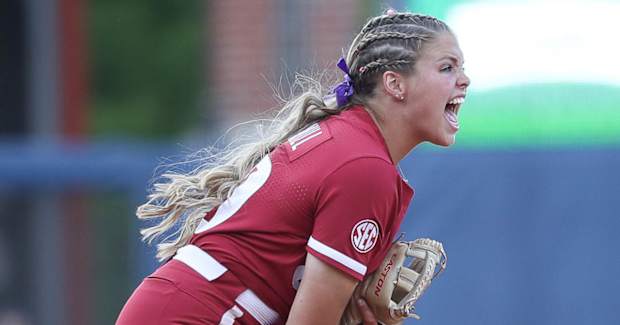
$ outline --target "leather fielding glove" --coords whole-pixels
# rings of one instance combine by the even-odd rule
[[[424,292],[430,285],[433,279],[446,269],[447,257],[441,242],[426,238],[421,238],[413,241],[396,241],[389,250],[384,260],[377,270],[357,286],[348,305],[343,314],[340,325],[356,325],[362,323],[362,318],[356,304],[356,300],[363,297],[379,322],[386,325],[401,324],[406,317],[420,318],[415,312],[415,304]],[[404,265],[408,257],[413,258],[408,266]]]

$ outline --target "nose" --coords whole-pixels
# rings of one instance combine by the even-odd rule
[[[457,81],[457,86],[460,88],[464,90],[468,88],[471,82],[470,78],[467,76],[464,70],[461,70],[461,73],[458,80]]]

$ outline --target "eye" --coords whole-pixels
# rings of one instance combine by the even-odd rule
[[[443,66],[440,70],[440,71],[445,72],[450,72],[454,70],[454,67],[451,65],[445,65],[447,66]]]

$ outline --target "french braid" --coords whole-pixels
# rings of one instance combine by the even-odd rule
[[[394,39],[408,39],[415,38],[417,35],[398,32],[384,32],[376,34],[369,34],[364,36],[357,45],[352,55],[357,55],[371,44],[376,41],[393,38]]]
[[[383,25],[387,25],[408,24],[421,26],[436,25],[437,28],[441,25],[446,26],[443,22],[434,17],[425,15],[408,13],[398,13],[394,15],[384,15],[375,17],[368,21],[366,25],[362,29],[360,32],[360,35],[364,35],[373,29]]]
[[[404,59],[390,61],[386,59],[377,59],[363,66],[358,69],[360,76],[366,73],[372,73],[372,71],[383,67],[387,69],[402,69],[401,65],[409,64],[413,61]]]

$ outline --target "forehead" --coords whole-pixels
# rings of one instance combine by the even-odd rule
[[[456,60],[458,64],[462,64],[464,59],[463,54],[457,41],[453,34],[449,32],[444,32],[439,35],[425,44],[422,49],[420,60],[438,61],[443,59]]]

